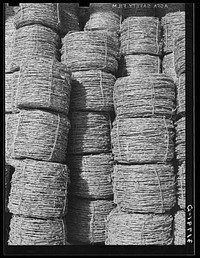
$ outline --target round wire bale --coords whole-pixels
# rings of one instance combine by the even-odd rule
[[[68,165],[71,171],[70,176],[69,194],[74,196],[86,198],[103,199],[112,197],[113,195],[111,179],[111,174],[113,170],[113,158],[111,153],[100,153],[102,154],[82,155],[72,155],[67,157],[69,158]]]
[[[132,164],[164,162],[171,161],[174,156],[174,131],[173,120],[163,117],[134,118],[117,118],[113,123],[113,128],[111,132],[112,151],[114,156],[115,161],[122,163]]]
[[[185,11],[185,3],[166,3],[162,4],[157,4],[157,7],[155,9],[155,16],[160,18],[164,16],[168,13],[176,12],[181,11]]]
[[[145,17],[150,16],[154,17],[155,15],[155,9],[153,4],[151,3],[131,3],[129,6],[129,3],[128,5],[122,8],[122,15],[123,19],[125,19],[129,17],[141,17],[139,16]]]
[[[13,215],[10,222],[10,229],[9,236],[8,245],[33,245],[31,246],[40,245],[66,245],[66,237],[67,231],[65,219],[57,218],[53,220],[46,219],[48,220],[33,218],[25,217],[23,216]]]
[[[186,230],[185,226],[186,222],[186,215],[184,210],[178,210],[174,217],[174,245],[186,245]]]
[[[110,117],[108,113],[98,112],[100,113],[94,112],[82,112],[76,111],[69,114],[69,118],[71,123],[71,130],[69,131],[68,154],[86,154],[106,152],[110,151],[111,145],[110,137],[111,123]]]
[[[142,74],[133,74],[133,72],[130,76],[122,77],[118,78],[115,83],[114,88],[113,97],[115,112],[119,118],[145,117],[152,116],[159,116],[163,115],[167,117],[171,117],[174,113],[175,109],[175,85],[172,79],[168,76],[164,74],[145,74],[145,76]]]
[[[118,68],[117,56],[118,58],[118,49],[116,45],[116,41],[108,34],[104,32],[96,31],[82,31],[76,32],[69,33],[62,39],[63,43],[61,51],[62,56],[61,57],[61,61],[67,65],[67,66],[72,72],[86,70],[102,70],[109,73],[114,73],[114,75]]]
[[[72,88],[70,98],[70,110],[78,110],[99,111],[103,111],[112,112],[114,107],[113,104],[113,92],[114,84],[116,80],[115,76],[109,73],[104,72],[100,70],[91,70],[87,71],[83,71],[75,72],[74,71],[72,79]]]
[[[186,207],[186,169],[185,160],[180,166],[179,164],[177,175],[177,179],[176,177],[177,183],[177,196],[178,204],[181,209],[185,209]]]
[[[67,166],[63,164],[57,163],[40,161],[25,159],[18,164],[15,168],[15,171],[12,176],[8,207],[10,213],[17,215],[22,215],[26,217],[45,218],[43,219],[52,218],[57,218],[66,215],[67,211],[67,205],[68,175],[69,171]]]
[[[137,54],[133,55],[127,55],[123,57],[123,62],[122,75],[124,76],[128,76],[132,74],[139,74],[137,73],[143,74],[156,73],[160,73],[161,71],[161,60],[159,56],[150,55],[146,54]]]
[[[39,24],[32,24],[34,25],[24,26],[20,28],[15,31],[15,35],[13,37],[14,42],[14,46],[12,49],[12,68],[17,66],[18,68],[26,59],[39,58],[46,58],[51,60],[55,58],[59,61],[60,55],[59,50],[58,50],[60,43],[60,39],[57,33],[55,32],[51,29],[47,27],[43,26]]]
[[[185,73],[184,73],[180,75],[177,81],[177,114],[181,114],[183,115],[185,114],[186,102],[186,94],[185,83],[186,85]]]
[[[176,135],[175,144],[175,150],[177,159],[179,163],[181,163],[185,161],[186,157],[186,134],[185,129],[186,131],[186,124],[185,126],[186,120],[185,122],[185,117],[183,117],[181,118],[175,122]]]
[[[117,207],[111,211],[111,212],[107,218],[106,227],[106,236],[105,245],[172,245],[173,240],[172,233],[172,220],[173,220],[172,216],[167,213],[163,214],[153,214],[131,213],[127,213],[120,211]]]
[[[185,37],[185,12],[183,11],[179,11],[175,12],[171,12],[166,14],[161,20],[161,24],[163,28],[163,47],[164,53],[169,53],[174,51],[174,42],[175,38],[181,36]]]
[[[114,202],[124,211],[130,213],[134,212],[149,213],[164,213],[169,211],[175,205],[176,201],[175,184],[176,186],[175,175],[174,170],[172,165],[164,164],[157,164],[135,165],[121,165],[119,164],[114,166],[113,181]]]
[[[69,209],[68,213],[66,217],[68,233],[67,238],[69,242],[79,242],[91,244],[92,243],[105,242],[105,224],[106,218],[110,212],[113,208],[113,200],[90,200],[78,198],[70,197],[69,200]]]
[[[182,37],[177,37],[174,42],[174,64],[176,73],[178,77],[183,73],[185,73],[186,70],[185,65],[186,61],[185,42],[185,36],[180,36]]]
[[[18,117],[17,122],[14,133],[14,138],[12,144],[12,157],[17,159],[28,158],[39,160],[56,162],[60,163],[64,163],[66,160],[66,152],[68,140],[68,132],[70,127],[70,123],[66,115],[60,114],[51,113],[46,111],[32,109],[34,110],[21,110]]]
[[[44,108],[48,110],[56,111],[62,113],[68,114],[70,98],[71,84],[71,73],[67,69],[65,65],[53,59],[40,58],[36,59],[27,60],[21,65],[20,70],[20,74],[18,82],[17,95],[17,107],[21,109],[26,108]]]
[[[155,17],[127,17],[122,23],[120,33],[121,31],[120,38],[121,45],[120,48],[120,52],[122,55],[135,54],[143,53],[144,54],[160,54],[161,48],[160,42],[161,38],[161,28],[159,18]]]
[[[175,70],[174,61],[174,53],[175,52],[164,55],[162,63],[162,68],[163,68],[162,72],[167,75],[172,77],[175,83],[177,79],[177,75]]]

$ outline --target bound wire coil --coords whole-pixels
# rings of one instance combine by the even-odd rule
[[[62,56],[61,57],[61,61],[73,72],[77,71],[90,70],[102,70],[105,72],[116,74],[115,73],[118,67],[117,57],[118,59],[118,48],[116,47],[116,43],[114,39],[108,34],[104,32],[90,31],[82,31],[76,32],[69,33],[62,39],[63,43],[61,51]]]
[[[68,178],[69,171],[67,166],[63,164],[25,159],[20,162],[15,168],[15,171],[12,176],[8,207],[10,213],[17,215],[21,215],[27,217],[43,218],[43,219],[63,217],[67,212],[67,202]]]
[[[21,65],[20,70],[20,74],[18,82],[17,97],[17,107],[22,109],[23,108],[43,108],[61,113],[68,114],[70,98],[71,86],[71,74],[68,70],[65,65],[61,63],[56,60],[51,60],[44,58],[35,59],[27,60]]]
[[[137,54],[133,55],[127,55],[123,57],[123,64],[122,75],[124,76],[128,76],[132,74],[136,75],[136,74],[140,73],[138,74],[160,73],[161,71],[161,60],[159,56],[150,55],[146,54]]]
[[[167,213],[163,214],[153,214],[131,213],[127,213],[123,212],[118,208],[116,208],[111,211],[107,218],[106,225],[106,236],[105,245],[172,245],[173,240],[172,233],[172,220],[173,220],[172,216]]]
[[[121,77],[117,79],[114,86],[113,99],[114,103],[115,111],[117,115],[120,119],[136,117],[163,116],[170,117],[174,115],[175,107],[175,85],[173,81],[170,77],[163,74],[146,74],[145,76],[138,74],[133,73],[129,76],[125,77]]]
[[[110,117],[108,113],[98,112],[100,113],[94,112],[82,112],[76,111],[69,114],[69,118],[71,123],[71,130],[69,131],[68,154],[86,154],[106,152],[110,151],[110,134],[111,122]]]
[[[175,122],[176,135],[175,144],[175,150],[177,159],[179,163],[181,163],[185,161],[186,157],[186,133],[185,131],[186,127],[185,122],[186,124],[185,117],[181,117],[178,121]]]
[[[178,210],[174,217],[174,245],[186,245],[186,230],[185,226],[186,222],[186,215],[184,210]]]
[[[177,179],[177,200],[178,204],[181,209],[185,209],[186,207],[186,169],[185,160],[180,166],[179,164],[177,175],[176,181]]]
[[[169,211],[175,205],[176,201],[175,186],[176,184],[174,171],[173,166],[165,164],[157,164],[135,165],[122,165],[118,164],[114,166],[113,183],[114,201],[117,205],[122,210],[129,213],[137,212],[144,213],[164,213]]]
[[[72,88],[70,98],[70,110],[79,110],[98,111],[102,111],[113,112],[113,92],[114,84],[116,80],[115,76],[109,73],[104,72],[100,70],[88,70],[90,71],[85,71],[73,72],[72,84]]]
[[[10,229],[9,236],[8,245],[33,245],[31,246],[40,245],[66,245],[66,236],[67,232],[66,223],[63,218],[57,218],[53,220],[47,219],[48,220],[33,218],[25,217],[23,216],[13,215],[10,222]]]
[[[175,52],[164,55],[162,63],[162,68],[163,68],[162,72],[167,75],[172,77],[175,83],[177,79],[177,75],[175,70],[174,61],[174,53]]]
[[[184,73],[182,74],[181,74],[177,80],[177,114],[180,115],[182,114],[183,115],[185,114],[186,104],[186,90],[185,83],[186,85],[185,73]]]
[[[106,218],[110,212],[113,208],[113,200],[90,200],[72,197],[69,197],[69,209],[68,213],[66,217],[68,232],[67,238],[69,242],[79,242],[91,244],[92,243],[99,243],[105,241],[105,222]]]
[[[39,58],[46,58],[51,60],[57,58],[55,59],[59,60],[60,56],[58,49],[59,48],[60,40],[58,34],[51,29],[47,27],[37,24],[32,24],[34,25],[24,26],[16,30],[15,36],[13,40],[14,40],[14,47],[11,49],[13,50],[12,55],[12,68],[18,66],[16,67],[20,67],[21,64],[28,59]]]
[[[185,36],[180,36],[182,37],[177,37],[174,42],[174,64],[176,73],[178,77],[182,74],[185,73],[186,69],[185,67],[186,59],[185,44],[186,44],[185,40]]]
[[[155,17],[128,17],[123,21],[121,25],[120,36],[120,40],[121,44],[120,48],[120,52],[122,55],[135,54],[143,53],[144,54],[155,54],[159,55],[161,50],[161,44],[160,46],[161,36],[161,28],[159,19]]]
[[[151,117],[146,118],[117,118],[113,123],[113,128],[111,132],[112,151],[114,156],[115,161],[121,163],[132,164],[165,162],[173,160],[174,154],[174,130],[173,123],[171,119],[167,119],[163,117]]]
[[[154,17],[155,15],[155,7],[154,9],[153,4],[136,4],[132,3],[134,4],[129,4],[131,5],[123,8],[122,9],[122,15],[123,19],[125,19],[129,17],[141,17],[139,16],[145,17],[149,16]]]
[[[111,174],[113,170],[113,158],[111,153],[100,153],[102,154],[82,155],[72,155],[68,156],[68,165],[71,171],[70,175],[70,179],[69,194],[74,196],[86,198],[103,199],[112,197],[113,195],[111,179]]]
[[[68,132],[70,127],[70,123],[68,119],[65,115],[52,113],[45,111],[32,109],[34,110],[20,110],[19,116],[17,120],[17,124],[14,131],[14,135],[12,145],[12,157],[17,159],[28,158],[39,160],[56,162],[60,163],[64,163],[66,159],[66,152],[68,140]]]

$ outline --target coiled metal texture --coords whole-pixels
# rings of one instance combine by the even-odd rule
[[[186,228],[185,226],[186,222],[186,215],[184,210],[178,210],[174,217],[174,245],[186,245]]]
[[[182,36],[178,37],[177,37],[174,42],[174,64],[176,73],[178,77],[183,73],[187,72],[186,71],[186,64],[185,66],[186,60],[186,48],[185,43],[186,45],[185,39],[185,35]]]
[[[175,70],[174,59],[174,53],[175,52],[164,55],[162,63],[162,68],[163,68],[162,72],[167,75],[173,78],[173,79],[175,83],[177,79],[177,75]]]
[[[177,179],[176,177],[177,183],[177,200],[178,204],[181,209],[185,209],[186,207],[186,167],[185,160],[180,166],[179,164],[177,175]]]
[[[186,157],[186,127],[185,123],[186,123],[185,117],[183,117],[181,118],[175,122],[176,135],[175,144],[175,150],[177,159],[179,163],[181,163],[185,161]]]
[[[185,115],[186,107],[186,78],[185,73],[182,73],[177,80],[177,114],[180,115]]]

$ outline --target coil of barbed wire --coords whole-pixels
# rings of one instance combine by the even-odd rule
[[[109,73],[104,72],[100,70],[91,70],[87,71],[83,71],[73,72],[72,81],[72,88],[70,98],[70,110],[78,110],[99,111],[103,111],[112,112],[114,107],[113,104],[113,92],[114,84],[116,80],[115,76]]]
[[[186,230],[185,226],[186,222],[186,215],[184,210],[178,210],[174,216],[174,245],[186,245]]]
[[[27,217],[31,217],[47,219],[62,217],[67,214],[67,199],[68,183],[69,171],[67,166],[63,164],[50,162],[41,161],[29,159],[24,159],[15,167],[15,171],[12,176],[8,207],[10,213],[17,215],[21,215]]]
[[[106,152],[110,151],[111,146],[110,139],[111,122],[109,113],[99,112],[87,112],[75,111],[69,114],[69,119],[71,123],[71,128],[69,132],[68,151],[69,154],[86,154]]]
[[[186,157],[186,134],[185,130],[186,126],[185,124],[186,122],[185,117],[183,117],[181,118],[175,122],[176,135],[175,144],[175,150],[178,162],[181,163],[185,161]]]
[[[142,54],[160,54],[161,48],[160,42],[161,40],[161,28],[159,18],[155,17],[132,17],[134,16],[126,18],[123,22],[122,21],[120,32],[120,40],[121,44],[120,49],[120,53],[123,55],[144,53]]]
[[[167,75],[172,77],[175,83],[177,79],[177,75],[175,70],[174,61],[174,53],[175,52],[164,55],[162,62],[162,68],[163,68],[162,72]]]
[[[183,36],[177,37],[174,42],[174,64],[176,73],[178,77],[183,73],[187,72],[186,71],[185,65],[186,61],[186,51],[185,46],[186,42],[185,39],[185,35]]]
[[[53,113],[38,109],[26,110],[25,109],[20,111],[18,118],[16,121],[13,140],[12,145],[12,157],[19,159],[26,158],[30,158],[38,160],[49,161],[55,162],[64,163],[66,159],[66,152],[68,140],[68,132],[70,127],[70,123],[66,115]]]
[[[65,220],[61,218],[57,218],[53,220],[47,219],[48,220],[33,218],[25,217],[23,216],[13,215],[10,222],[10,230],[9,234],[8,245],[33,245],[31,246],[40,245],[66,245],[66,237],[67,231],[66,224]]]
[[[103,71],[115,74],[117,70],[118,66],[117,57],[118,59],[118,49],[116,45],[116,41],[106,32],[94,31],[81,31],[79,32],[72,32],[67,34],[62,40],[61,61],[67,65],[67,66],[72,72],[86,70],[103,70]]]
[[[107,218],[106,227],[106,236],[105,245],[171,245],[173,241],[173,238],[171,233],[172,229],[172,221],[173,219],[171,215],[167,213],[163,214],[153,214],[131,213],[127,213],[123,212],[118,208],[114,208],[111,212]]]
[[[68,213],[66,217],[68,233],[67,238],[69,242],[79,242],[91,244],[92,243],[100,243],[105,241],[105,224],[106,218],[110,212],[113,208],[113,200],[90,200],[72,197],[69,197],[69,209]]]
[[[176,177],[177,183],[177,202],[179,206],[181,209],[185,209],[186,207],[186,168],[185,161],[180,165],[178,166],[177,179]]]
[[[179,77],[176,82],[177,88],[177,114],[180,115],[184,115],[186,110],[186,91],[185,93],[186,89],[185,84],[186,84],[185,73],[182,73]]]
[[[164,162],[171,161],[174,156],[174,131],[173,120],[163,117],[132,118],[117,118],[113,123],[113,128],[111,132],[112,151],[114,156],[115,160],[120,163],[133,164]]]
[[[43,108],[61,113],[68,114],[70,98],[71,86],[71,72],[67,69],[65,65],[55,59],[50,60],[45,58],[36,58],[30,60],[28,59],[23,62],[20,68],[19,75],[16,100],[16,104],[18,108]]]
[[[67,155],[68,161],[68,165],[70,169],[70,179],[69,194],[74,196],[86,198],[103,199],[107,198],[111,198],[113,195],[111,178],[111,174],[113,170],[113,158],[111,153],[99,153],[101,154],[81,155]]]
[[[170,117],[174,115],[175,107],[175,85],[172,79],[168,76],[164,74],[154,74],[148,73],[144,75],[139,73],[133,73],[129,76],[123,77],[118,78],[115,83],[114,87],[113,98],[116,115],[120,118],[142,117],[155,116],[162,116]]]
[[[164,213],[169,211],[175,205],[176,201],[175,187],[176,183],[174,170],[172,165],[164,164],[156,164],[134,165],[122,165],[118,164],[114,166],[113,181],[114,202],[125,212],[158,213]]]

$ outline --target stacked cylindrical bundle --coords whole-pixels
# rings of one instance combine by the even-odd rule
[[[71,73],[64,64],[59,63],[60,31],[59,8],[58,4],[45,3],[47,4],[20,4],[20,8],[16,10],[15,21],[16,30],[14,44],[14,50],[12,53],[12,68],[16,75],[7,79],[8,91],[7,95],[10,99],[6,102],[7,106],[17,109],[18,113],[6,115],[6,158],[14,165],[15,170],[12,176],[8,207],[9,211],[13,214],[10,225],[10,229],[8,245],[67,245],[66,238],[67,233],[65,219],[68,208],[67,195],[69,179],[69,170],[66,164],[66,155],[70,123],[67,116],[69,108],[71,85]]]

